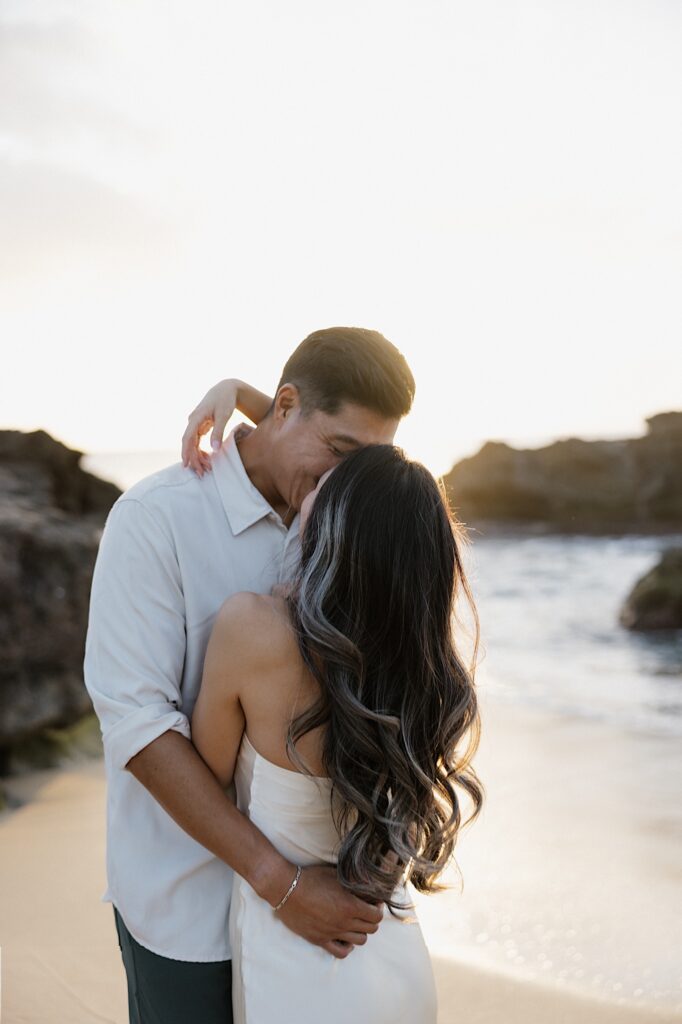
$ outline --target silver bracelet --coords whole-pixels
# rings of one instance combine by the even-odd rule
[[[275,911],[279,910],[285,903],[292,893],[296,887],[298,883],[302,870],[300,864],[297,868],[297,872],[295,877],[293,881],[285,895],[282,899],[274,908]]]

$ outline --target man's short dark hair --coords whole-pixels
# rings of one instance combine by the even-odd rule
[[[276,391],[285,383],[293,384],[298,388],[303,416],[310,415],[315,409],[334,415],[345,401],[367,408],[387,418],[402,418],[410,411],[415,393],[415,381],[406,360],[396,347],[377,331],[354,327],[333,327],[313,332],[303,340],[289,358],[282,372]]]

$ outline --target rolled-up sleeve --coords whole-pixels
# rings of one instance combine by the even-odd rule
[[[172,538],[150,510],[140,500],[122,497],[111,507],[101,539],[93,573],[83,667],[86,687],[100,722],[105,758],[111,768],[123,769],[134,755],[170,728],[191,739],[189,720],[181,711],[181,685],[186,649],[185,604],[178,562]]]

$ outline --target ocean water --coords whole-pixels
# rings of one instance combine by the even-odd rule
[[[484,653],[479,659],[481,680],[498,699],[611,722],[638,731],[682,735],[682,630],[638,633],[626,630],[618,623],[619,610],[636,581],[657,563],[663,549],[682,544],[682,533],[653,536],[524,535],[512,530],[506,535],[474,534],[464,562],[477,605]]]
[[[682,735],[682,630],[636,635],[618,624],[618,612],[634,583],[656,563],[661,552],[670,545],[682,545],[682,534],[609,536],[533,534],[513,529],[487,536],[483,528],[470,533],[471,544],[464,547],[463,558],[480,619],[481,633],[477,679],[496,699],[606,721],[640,731]],[[176,450],[88,454],[81,459],[83,468],[116,483],[123,489],[165,466],[180,461],[180,444]],[[462,637],[463,650],[470,651],[470,638]]]

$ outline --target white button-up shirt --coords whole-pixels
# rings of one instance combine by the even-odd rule
[[[107,887],[100,901],[115,903],[133,937],[147,948],[166,957],[189,961],[217,961],[231,958],[228,925],[233,870],[183,830],[125,766],[131,757],[170,728],[191,739],[190,720],[201,682],[206,648],[217,611],[229,596],[242,590],[268,594],[275,584],[289,579],[300,555],[298,514],[289,529],[252,483],[243,466],[234,433],[249,426],[240,423],[211,457],[213,469],[202,477],[179,462],[141,480],[119,496],[107,516],[93,573],[84,661],[85,684],[101,724],[107,782]],[[234,798],[233,784],[227,791]]]

